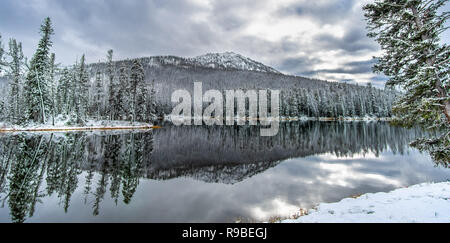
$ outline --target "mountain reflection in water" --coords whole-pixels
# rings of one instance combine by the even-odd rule
[[[325,199],[343,198],[354,189],[360,192],[383,190],[425,180],[442,180],[450,178],[447,170],[435,168],[426,155],[421,155],[426,160],[425,171],[416,172],[424,174],[396,183],[405,171],[417,166],[417,162],[411,162],[408,153],[420,154],[407,146],[414,138],[426,135],[422,130],[394,127],[384,122],[283,122],[276,137],[260,137],[258,126],[219,126],[207,127],[183,126],[177,127],[166,124],[160,129],[154,131],[108,132],[40,133],[0,134],[0,221],[24,222],[28,219],[40,221],[97,221],[206,222],[229,221],[238,216],[254,217],[255,211],[271,211],[273,201],[284,199],[283,203],[309,205]],[[290,178],[291,182],[283,181],[284,186],[270,191],[252,191],[246,184],[261,181],[272,187],[283,178]],[[331,180],[323,173],[333,171],[341,174],[356,164],[362,167],[351,173],[351,181]],[[236,197],[234,202],[224,205],[223,197],[228,197],[227,192],[218,195],[220,190],[239,194],[246,193],[260,199],[258,203],[243,197]],[[386,164],[379,157],[384,153],[402,158],[402,166]],[[132,217],[128,214],[116,218],[112,215],[127,207],[136,215]],[[81,213],[77,219],[71,212],[71,204],[76,204],[76,210],[90,211],[90,215]],[[378,185],[367,179],[375,176],[392,179]],[[347,164],[327,163],[330,158],[352,160]],[[62,212],[67,215],[49,219],[49,213]],[[160,211],[152,215],[147,215],[149,207]],[[105,214],[101,214],[102,204],[107,204]],[[157,181],[160,186],[150,185],[151,181]],[[186,201],[182,206],[173,201]],[[143,192],[137,195],[141,183]],[[308,167],[314,164],[322,169]],[[209,196],[205,196],[205,191],[211,192]],[[198,194],[201,187],[205,190]],[[341,190],[332,190],[338,186]],[[317,182],[321,187],[314,187]]]

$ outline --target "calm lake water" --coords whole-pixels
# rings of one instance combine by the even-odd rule
[[[409,147],[408,143],[417,137],[426,135],[419,129],[406,129],[391,126],[384,122],[282,122],[279,134],[275,137],[259,137],[260,127],[198,127],[192,126],[176,127],[165,123],[162,129],[144,132],[97,132],[0,134],[0,222],[234,222],[237,218],[264,220],[272,216],[288,216],[295,213],[300,207],[309,208],[320,202],[334,202],[353,195],[371,192],[386,191],[428,181],[440,182],[450,179],[450,169],[436,166],[428,155]]]

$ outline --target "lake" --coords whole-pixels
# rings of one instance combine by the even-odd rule
[[[450,180],[450,169],[437,166],[426,153],[421,153],[407,145],[415,138],[428,135],[419,128],[409,129],[391,126],[386,122],[329,122],[306,121],[281,123],[278,135],[274,137],[261,137],[259,126],[175,126],[164,123],[161,128],[153,131],[135,131],[97,132],[0,134],[0,222],[233,222],[240,218],[246,221],[261,221],[273,216],[287,217],[302,208],[310,208],[321,202],[335,202],[347,197],[372,192],[387,191],[429,181],[438,182]]]

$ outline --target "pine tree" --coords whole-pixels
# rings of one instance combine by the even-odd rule
[[[52,121],[52,125],[55,125],[56,107],[56,91],[55,74],[56,70],[55,57],[55,53],[51,53],[50,57],[49,78],[50,91],[51,107]]]
[[[345,96],[344,98],[341,94],[338,94],[337,100],[338,100],[337,104],[336,113],[336,117],[345,117],[346,115]]]
[[[50,48],[52,45],[51,36],[54,32],[51,25],[51,20],[47,16],[40,28],[41,38],[39,42],[38,47],[29,65],[29,71],[26,80],[25,90],[26,110],[26,118],[32,121],[42,123],[46,121],[47,116],[46,116],[50,108],[51,102],[49,94],[49,79],[48,81],[50,62]]]
[[[136,115],[142,113],[142,106],[140,102],[142,97],[142,90],[138,90],[138,88],[141,88],[144,83],[145,79],[145,76],[143,67],[138,59],[134,59],[132,63],[132,65],[130,75],[130,84],[129,88],[132,99],[131,103],[132,117],[132,122],[136,122]]]
[[[331,111],[328,97],[326,95],[324,90],[319,90],[317,94],[317,96],[319,99],[319,110],[321,111],[320,116],[325,117],[330,117]]]
[[[117,85],[115,81],[113,57],[113,50],[108,50],[107,55],[107,74],[109,81],[108,87],[109,92],[108,97],[109,95],[108,102],[109,102],[108,113],[110,117],[111,120],[115,120],[118,114],[118,111],[119,101],[117,97],[121,91],[117,89]]]
[[[312,95],[308,94],[308,98],[310,106],[311,113],[310,116],[313,117],[319,117],[320,115],[318,105],[318,100],[317,92],[314,92]]]
[[[365,16],[368,20],[369,36],[375,38],[384,51],[384,55],[380,57],[374,69],[378,72],[382,72],[390,78],[387,85],[394,86],[399,86],[406,91],[394,109],[399,116],[402,123],[410,125],[418,122],[428,126],[437,126],[450,123],[450,80],[449,76],[450,64],[449,58],[450,54],[450,49],[448,45],[439,43],[439,35],[446,29],[445,24],[450,16],[450,12],[437,13],[447,0],[430,0],[426,1],[416,0],[398,0],[394,1],[378,0],[374,3],[364,6]]]
[[[290,92],[289,97],[289,116],[293,118],[298,116],[298,103],[297,96],[295,90],[294,90]]]
[[[149,99],[150,94],[148,88],[144,82],[140,82],[138,85],[137,89],[136,100],[136,120],[142,122],[147,121],[150,117],[147,110],[148,107],[146,103]]]
[[[369,105],[371,112],[373,116],[378,116],[379,110],[376,93],[376,91],[372,84],[373,83],[368,83],[367,87],[368,87],[369,90],[367,91],[369,92],[368,97]]]
[[[57,107],[57,111],[59,114],[63,114],[68,115],[70,112],[70,103],[73,99],[74,98],[70,99],[72,91],[71,93],[72,88],[71,88],[73,77],[73,72],[68,68],[64,68],[61,72],[60,77],[58,82],[56,99]]]
[[[374,105],[372,101],[372,85],[373,84],[369,83],[367,85],[366,93],[365,91],[364,97],[366,112],[369,116],[372,116],[374,113],[374,109],[373,105]]]
[[[128,115],[126,108],[126,104],[128,103],[129,95],[129,88],[128,86],[129,82],[129,78],[128,71],[125,65],[124,64],[120,67],[119,72],[119,91],[121,92],[116,92],[115,95],[116,95],[114,100],[115,104],[115,110],[117,115],[115,115],[121,119],[125,116],[129,116]]]
[[[94,108],[94,109],[97,113],[97,119],[99,120],[101,116],[101,110],[103,98],[103,83],[102,76],[100,71],[97,71],[96,75],[95,86]]]
[[[366,104],[364,99],[361,93],[359,96],[360,111],[359,115],[360,113],[360,117],[365,117],[366,115]]]
[[[346,106],[347,108],[347,115],[350,117],[355,117],[357,116],[356,112],[355,103],[355,98],[352,92],[351,94],[350,92],[349,97],[347,100]]]
[[[20,123],[21,119],[22,103],[21,97],[22,75],[22,68],[24,64],[24,56],[22,50],[22,44],[17,42],[15,39],[11,39],[9,43],[9,54],[12,60],[8,63],[9,71],[8,75],[11,81],[10,83],[9,106],[10,104],[9,111],[9,119],[11,123],[16,124]]]
[[[76,98],[76,105],[77,123],[82,124],[86,121],[88,112],[89,98],[89,76],[86,69],[85,59],[85,55],[83,54],[81,58],[80,63],[78,67],[76,81],[77,81]]]
[[[82,117],[82,113],[81,102],[79,96],[81,95],[79,89],[80,91],[80,66],[78,63],[78,59],[72,70],[71,74],[72,78],[70,80],[70,87],[71,89],[68,96],[69,99],[68,104],[69,110],[68,108],[68,113],[70,117],[70,124],[83,124],[84,122]]]
[[[148,108],[147,109],[147,113],[149,116],[149,121],[155,121],[157,118],[157,111],[156,98],[155,81],[153,80],[150,88],[150,92],[149,96],[147,100],[147,104]]]
[[[437,139],[422,139],[413,144],[420,149],[430,151],[433,158],[448,160],[450,154],[450,45],[440,43],[440,35],[447,29],[446,22],[450,16],[450,12],[438,13],[448,0],[376,0],[375,3],[364,5],[365,16],[368,22],[369,37],[375,38],[383,50],[383,54],[374,67],[374,71],[383,73],[390,78],[387,85],[401,88],[405,91],[393,109],[397,117],[397,122],[404,125],[409,126],[420,124],[430,128],[442,127],[446,130],[443,136]]]
[[[95,112],[98,121],[99,120],[101,119],[101,110],[103,98],[103,84],[102,73],[99,71],[98,70],[95,74],[94,88],[93,93],[93,98],[92,111]]]
[[[293,105],[292,103],[293,107],[292,116],[298,118],[300,113],[299,114],[300,108],[300,92],[298,88],[294,88],[293,93],[293,100],[292,98]]]

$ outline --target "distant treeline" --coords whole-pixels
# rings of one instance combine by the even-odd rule
[[[296,88],[282,93],[282,103],[281,112],[283,116],[296,117],[302,116],[313,117],[331,117],[335,118],[344,117],[363,117],[367,116],[378,117],[390,117],[392,106],[398,93],[392,90],[382,90],[374,88],[370,84],[366,87],[362,87],[338,84],[332,88],[329,86],[322,89],[310,90],[303,88]]]

